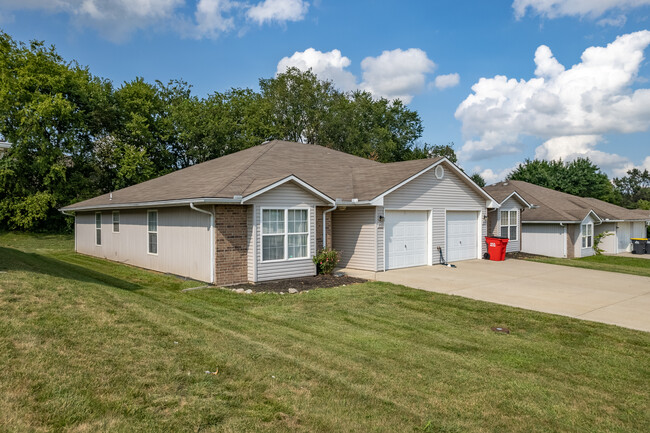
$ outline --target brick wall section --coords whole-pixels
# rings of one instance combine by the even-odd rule
[[[317,252],[323,248],[322,230],[323,218],[323,212],[328,209],[331,209],[331,207],[316,206],[316,246]],[[332,212],[326,214],[326,237],[327,247],[331,248],[332,244],[332,217],[331,219]]]
[[[578,241],[579,229],[579,224],[567,224],[567,258],[575,258],[575,242]]]
[[[247,282],[247,206],[237,205],[216,205],[215,210],[215,284],[220,285],[227,285]]]

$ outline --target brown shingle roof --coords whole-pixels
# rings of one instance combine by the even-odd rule
[[[531,204],[538,208],[526,209],[521,216],[522,222],[531,221],[556,221],[569,222],[582,221],[592,209],[602,220],[650,220],[650,211],[636,210],[631,210],[596,199],[579,197],[521,181],[511,180],[484,187],[489,194],[500,202],[515,191]]]
[[[199,164],[132,186],[113,192],[111,201],[107,194],[68,206],[63,210],[72,210],[97,206],[108,206],[163,201],[208,198],[232,198],[239,195],[246,196],[289,176],[293,175],[331,198],[368,200],[372,199],[441,159],[437,158],[385,164],[351,155],[321,146],[276,140],[235,153]]]

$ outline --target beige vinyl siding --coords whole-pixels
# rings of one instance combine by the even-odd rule
[[[446,226],[445,211],[461,211],[466,210],[481,211],[481,237],[479,241],[481,247],[482,255],[486,250],[484,238],[487,234],[487,220],[482,218],[486,213],[486,199],[458,176],[448,164],[444,164],[445,171],[443,179],[437,179],[434,174],[435,169],[430,170],[384,197],[384,208],[392,210],[433,210],[432,249],[433,263],[439,263],[439,254],[437,247],[445,248]]]
[[[504,202],[501,206],[497,211],[497,219],[498,221],[496,225],[497,226],[494,235],[497,236],[501,236],[501,212],[506,211],[517,210],[518,235],[517,240],[509,240],[506,248],[506,252],[519,252],[521,243],[521,210],[520,212],[521,204],[515,198],[511,198]]]
[[[212,241],[210,216],[192,210],[188,207],[159,208],[131,210],[120,210],[120,233],[112,233],[112,211],[102,211],[102,246],[95,246],[95,212],[78,213],[76,219],[76,243],[78,252],[140,267],[187,277],[207,282],[211,281],[211,265]],[[148,254],[147,210],[158,210],[158,254]]]
[[[565,234],[565,227],[557,224],[522,224],[522,232],[521,251],[526,253],[554,257],[565,257],[565,251],[566,241]]]
[[[254,205],[253,222],[255,226],[257,246],[249,251],[249,262],[256,259],[257,267],[257,277],[252,281],[262,281],[315,275],[316,268],[312,261],[312,257],[316,254],[316,211],[315,207],[327,205],[323,200],[292,182],[288,182],[261,195],[247,202]],[[309,253],[307,258],[268,262],[263,262],[261,252],[261,209],[266,208],[282,209],[300,207],[309,209]],[[254,258],[250,257],[252,253]]]
[[[446,246],[446,213],[444,209],[434,209],[432,221],[433,226],[432,231],[432,264],[440,264],[440,253],[438,250],[438,246],[443,250]]]
[[[341,255],[340,266],[374,271],[378,268],[377,247],[377,233],[375,221],[375,207],[358,208],[349,207],[345,210],[337,210],[332,213],[332,228],[333,246]]]
[[[375,219],[374,219],[376,226],[376,255],[377,259],[376,270],[379,271],[385,271],[385,243],[385,233],[384,222],[380,223],[378,222],[380,218],[385,216],[385,212],[383,207],[379,206],[375,208]]]
[[[594,236],[603,233],[609,233],[609,235],[604,236],[601,241],[599,248],[603,249],[604,254],[617,254],[617,245],[618,243],[616,235],[616,223],[602,223],[602,224],[594,226]]]

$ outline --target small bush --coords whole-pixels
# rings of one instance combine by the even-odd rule
[[[318,274],[331,274],[338,263],[340,259],[340,255],[338,251],[329,248],[320,250],[312,259],[317,267]]]

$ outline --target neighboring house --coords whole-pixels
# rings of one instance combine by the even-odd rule
[[[0,158],[2,158],[8,151],[11,147],[11,143],[5,142],[0,142]]]
[[[486,191],[499,202],[501,206],[497,213],[499,217],[494,219],[490,211],[488,224],[493,234],[500,235],[511,229],[504,229],[504,221],[511,225],[515,214],[510,213],[506,222],[506,210],[520,205],[519,231],[521,236],[515,240],[513,248],[508,247],[508,251],[517,251],[548,256],[570,258],[594,255],[593,242],[594,236],[606,232],[611,234],[602,239],[600,246],[606,254],[616,254],[631,250],[630,237],[646,237],[646,226],[650,220],[650,211],[628,209],[593,198],[583,198],[524,182],[510,180],[485,187]]]
[[[341,251],[341,266],[374,271],[439,263],[439,246],[447,261],[480,258],[485,248],[484,236],[487,228],[487,208],[499,207],[488,194],[445,157],[384,164],[318,146],[280,141],[273,141],[181,170],[146,182],[65,207],[62,211],[75,213],[75,247],[78,252],[223,285],[313,275],[317,272],[311,258],[324,244]]]

